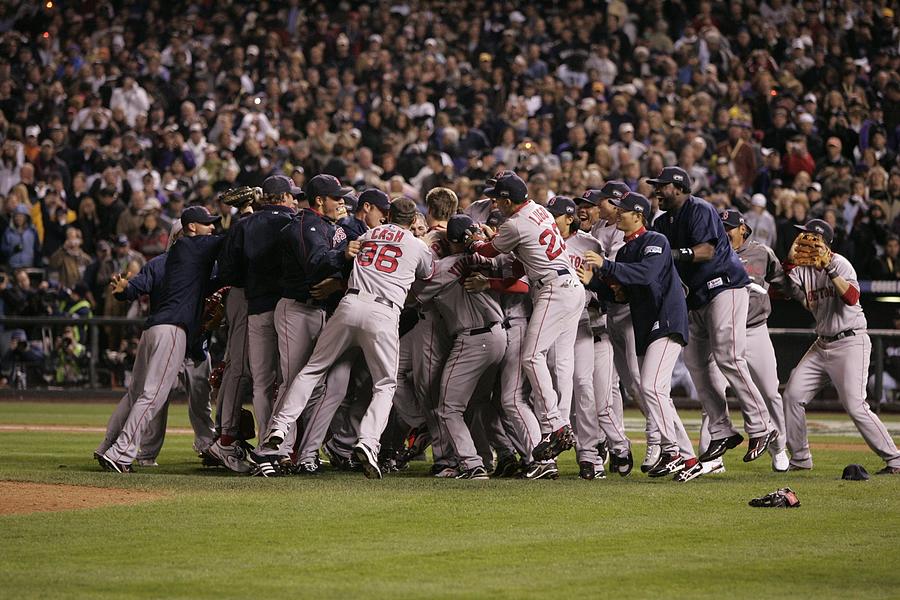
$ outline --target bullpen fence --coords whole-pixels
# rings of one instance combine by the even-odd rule
[[[16,392],[28,390],[38,395],[42,392],[83,397],[85,390],[99,390],[124,385],[124,379],[113,375],[113,366],[108,358],[110,348],[104,346],[113,338],[123,338],[129,329],[133,332],[144,325],[144,318],[96,317],[81,319],[66,317],[0,317],[0,324],[4,328],[3,355],[8,356],[11,351],[10,332],[16,329],[27,331],[31,345],[41,345],[46,358],[61,350],[54,348],[54,341],[58,341],[66,328],[76,328],[83,333],[78,342],[84,346],[84,353],[80,360],[85,373],[80,381],[64,384],[54,381],[47,382],[47,377],[31,377],[25,386],[8,372],[3,374],[9,379],[7,386]],[[896,385],[896,377],[886,374],[886,355],[890,354],[892,360],[900,362],[900,330],[872,329],[868,331],[872,341],[872,350],[869,386],[869,399],[876,411],[885,405],[893,409],[900,408],[900,399]],[[779,379],[783,385],[816,336],[811,328],[769,328],[779,365]],[[829,407],[839,408],[838,404],[828,403]],[[9,395],[10,391],[2,391],[0,395]],[[6,361],[6,368],[10,368],[10,361]],[[13,369],[17,368],[13,360]]]

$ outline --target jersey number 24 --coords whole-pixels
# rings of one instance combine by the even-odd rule
[[[398,268],[398,260],[402,255],[402,251],[399,247],[392,245],[384,245],[380,247],[374,242],[369,241],[363,243],[360,247],[357,259],[359,266],[364,267],[373,266],[378,271],[386,273],[393,273]]]

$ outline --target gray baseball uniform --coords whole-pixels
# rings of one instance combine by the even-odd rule
[[[595,307],[589,308],[591,328],[593,335],[593,385],[599,430],[589,430],[586,434],[585,445],[596,439],[595,446],[604,440],[614,455],[625,457],[631,449],[631,444],[625,432],[622,417],[616,413],[615,398],[618,398],[618,405],[621,413],[621,395],[618,389],[618,379],[615,375],[614,351],[607,325],[607,315],[601,315]],[[594,426],[587,421],[589,428]]]
[[[211,417],[209,376],[210,372],[208,358],[198,363],[186,357],[179,372],[178,377],[187,395],[189,420],[195,435],[194,448],[198,453],[204,451],[212,444],[215,437],[215,428]],[[167,417],[172,393],[154,419],[148,423],[137,458],[139,460],[154,460],[158,457],[164,442],[167,423]]]
[[[648,445],[660,445],[659,431],[645,409],[640,391],[640,369],[636,351],[630,308],[627,304],[608,303],[607,308],[607,328],[612,346],[615,369],[612,376],[613,380],[608,385],[612,388],[611,407],[618,426],[624,430],[624,421],[623,404],[619,384],[620,379],[626,392],[642,411],[646,419],[645,431]],[[624,235],[614,224],[601,219],[591,228],[591,235],[599,240],[604,252],[604,257],[614,261],[619,250],[624,244]]]
[[[837,275],[849,282],[852,288],[841,297],[826,271],[804,266],[793,268],[788,275],[792,293],[815,316],[817,338],[791,374],[784,393],[787,433],[787,445],[791,455],[791,465],[803,468],[813,468],[807,433],[805,407],[829,380],[835,387],[841,402],[868,445],[891,467],[900,467],[900,451],[881,421],[871,410],[866,401],[866,385],[872,344],[866,332],[867,324],[863,310],[858,301],[859,285],[856,272],[848,260],[835,253],[833,260]]]
[[[461,283],[470,272],[466,264],[468,257],[461,254],[446,257],[436,262],[433,277],[416,288],[415,294],[422,302],[432,300],[446,323],[453,342],[442,375],[438,408],[439,426],[448,436],[461,469],[470,469],[484,464],[476,449],[471,433],[464,419],[464,414],[473,396],[490,397],[496,375],[506,349],[506,333],[503,327],[504,315],[498,301],[490,292],[468,293]]]
[[[96,451],[115,463],[132,464],[141,445],[148,421],[152,420],[165,402],[175,382],[184,358],[187,343],[185,330],[175,325],[162,324],[153,326],[144,331],[139,342],[134,364],[132,382],[109,421],[105,438]]]
[[[411,331],[407,334],[413,347],[417,350],[412,355],[412,381],[416,400],[423,413],[431,438],[434,464],[449,465],[456,462],[449,437],[445,429],[441,426],[438,411],[441,377],[452,343],[443,318],[431,302],[421,304],[420,319]],[[446,229],[442,227],[432,227],[422,239],[431,250],[435,260],[442,258],[446,252]]]
[[[575,342],[573,396],[569,412],[573,419],[573,426],[576,436],[576,454],[578,462],[590,462],[596,466],[602,466],[602,460],[598,453],[597,447],[600,442],[600,430],[598,417],[600,412],[594,386],[594,336],[588,311],[588,305],[595,293],[585,290],[584,306],[580,318]],[[601,243],[590,234],[578,231],[564,239],[572,267],[576,269],[583,266],[587,251],[602,254]],[[565,408],[561,403],[560,410],[564,412]]]
[[[513,252],[522,264],[529,279],[532,295],[533,313],[526,330],[523,357],[526,374],[532,386],[535,410],[545,434],[555,431],[569,424],[569,415],[560,412],[560,406],[570,406],[574,373],[574,345],[581,313],[584,305],[584,289],[571,267],[565,245],[554,219],[545,208],[528,200],[499,228],[496,237],[478,252],[490,254]],[[553,378],[547,364],[547,354],[552,347],[556,352],[556,379],[558,390],[554,389]]]
[[[243,288],[231,287],[225,298],[225,311],[228,328],[228,335],[225,354],[225,365],[217,398],[217,417],[220,427],[220,434],[232,437],[238,436],[240,429],[240,412],[242,401],[251,391],[251,381],[247,341],[247,305]]]
[[[359,238],[361,245],[354,262],[348,285],[348,292],[329,321],[325,325],[310,359],[290,385],[282,405],[269,424],[269,431],[286,432],[290,424],[299,417],[310,398],[315,387],[335,362],[351,347],[361,347],[373,381],[373,398],[360,425],[360,442],[377,454],[380,436],[387,422],[396,383],[399,348],[399,312],[414,280],[429,278],[433,270],[433,257],[429,249],[409,231],[392,224],[386,224],[371,230]]]
[[[778,432],[778,436],[771,446],[774,452],[782,451],[786,445],[784,408],[779,388],[776,357],[767,326],[767,320],[771,312],[771,301],[767,292],[771,284],[784,288],[786,281],[783,269],[772,249],[756,241],[750,241],[745,243],[736,251],[753,283],[750,288],[747,324],[747,344],[745,357],[753,380],[766,402],[773,425]]]

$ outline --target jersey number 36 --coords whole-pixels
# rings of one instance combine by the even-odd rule
[[[402,255],[402,251],[399,247],[392,245],[384,245],[379,247],[376,243],[370,241],[363,243],[360,247],[357,257],[357,263],[362,267],[374,266],[377,271],[388,273],[393,273],[398,268],[398,260]]]

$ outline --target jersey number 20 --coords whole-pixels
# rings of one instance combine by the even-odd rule
[[[562,253],[565,248],[565,242],[560,239],[560,233],[556,224],[554,223],[551,228],[543,230],[538,239],[539,243],[543,246],[547,246],[545,251],[549,260],[554,260]]]
[[[384,245],[379,248],[377,244],[373,242],[364,242],[360,247],[357,257],[358,264],[363,267],[372,266],[378,271],[386,273],[393,273],[398,268],[398,260],[402,255],[402,251],[399,247],[392,245]]]

